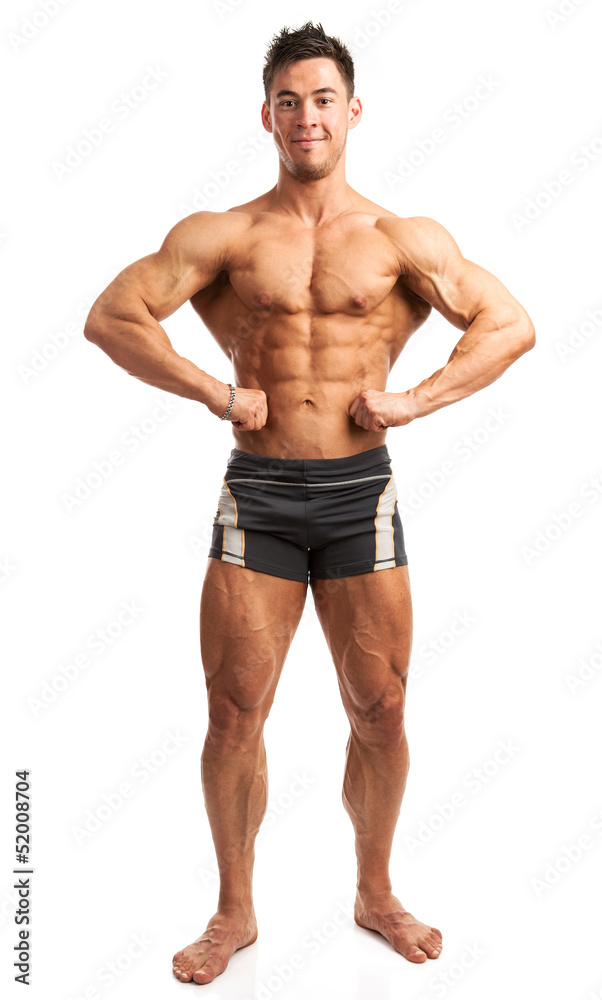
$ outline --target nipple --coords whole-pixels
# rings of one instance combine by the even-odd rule
[[[267,307],[270,303],[270,297],[268,293],[264,292],[260,292],[255,296],[253,301],[255,305],[261,308]]]
[[[363,295],[358,294],[353,297],[353,303],[356,307],[360,308],[364,308],[367,303],[367,298]]]

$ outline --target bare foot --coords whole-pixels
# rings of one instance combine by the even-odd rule
[[[173,958],[173,973],[182,982],[194,981],[200,984],[208,983],[225,970],[232,955],[235,951],[253,943],[257,937],[257,928],[254,911],[219,911],[211,918],[203,935],[193,943],[175,954]]]
[[[380,893],[372,896],[365,892],[358,892],[355,905],[354,918],[357,924],[363,927],[377,931],[384,936],[395,949],[411,962],[422,963],[428,958],[435,959],[439,957],[442,947],[442,935],[440,931],[416,920],[413,916],[404,909],[398,899],[390,893]]]

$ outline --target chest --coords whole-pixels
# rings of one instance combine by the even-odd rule
[[[362,231],[339,231],[331,230],[287,233],[278,232],[251,234],[247,242],[235,255],[229,273],[230,286],[247,309],[269,309],[274,312],[297,314],[304,311],[320,314],[342,313],[356,316],[373,311],[387,298],[400,275],[392,248],[384,237],[370,229]]]

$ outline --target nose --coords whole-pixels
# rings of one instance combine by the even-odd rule
[[[304,129],[318,126],[318,117],[316,109],[312,102],[307,102],[299,107],[297,122],[297,129]]]

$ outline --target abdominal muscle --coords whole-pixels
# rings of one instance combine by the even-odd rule
[[[236,448],[253,454],[283,458],[327,459],[352,455],[383,445],[387,429],[379,432],[362,428],[349,415],[349,407],[362,389],[385,390],[389,365],[381,342],[376,350],[358,350],[357,343],[347,349],[341,344],[323,349],[302,350],[299,346],[263,350],[257,345],[252,355],[233,357],[236,384],[245,388],[260,388],[266,393],[268,412],[267,422],[262,429],[248,431],[232,426]]]
[[[377,432],[363,429],[350,418],[347,411],[357,392],[350,398],[349,390],[339,384],[334,383],[327,387],[321,386],[319,392],[313,392],[309,389],[302,390],[289,384],[277,386],[267,392],[268,418],[266,425],[259,430],[245,431],[232,426],[235,444],[238,449],[255,454],[280,458],[298,458],[315,459],[344,457],[383,445],[387,431]]]
[[[236,448],[252,454],[278,458],[327,459],[353,455],[384,445],[387,431],[366,430],[349,415],[350,406],[362,390],[385,391],[391,366],[417,324],[406,306],[391,295],[366,315],[352,315],[341,313],[319,314],[315,308],[287,314],[281,309],[256,310],[254,326],[240,322],[240,299],[223,296],[211,312],[199,309],[200,315],[233,365],[234,385],[246,389],[261,389],[266,393],[268,411],[266,424],[261,429],[245,431],[231,423]],[[349,307],[360,309],[365,305],[363,301]]]

